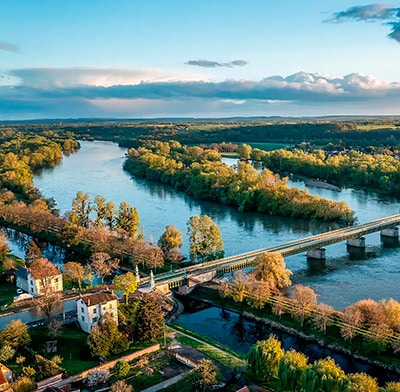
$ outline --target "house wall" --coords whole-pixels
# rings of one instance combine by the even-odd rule
[[[118,304],[116,299],[103,304],[98,304],[87,306],[83,300],[79,299],[77,302],[77,307],[78,321],[83,331],[90,333],[91,329],[96,325],[101,316],[106,313],[110,313],[118,326]]]

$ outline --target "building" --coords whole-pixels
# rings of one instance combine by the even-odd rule
[[[21,267],[15,272],[16,282],[16,286],[26,292],[34,296],[44,295],[46,290],[48,290],[51,292],[59,292],[63,291],[63,285],[62,274],[60,270],[56,266],[52,266],[55,268],[46,269],[47,273],[47,276],[40,276],[36,273],[32,274],[31,270],[25,267]]]
[[[4,365],[0,363],[0,391],[3,392],[8,391],[12,391],[10,384],[13,380],[13,373],[9,368]]]
[[[77,301],[77,312],[79,324],[83,331],[90,333],[91,329],[96,325],[103,314],[108,313],[112,316],[116,323],[118,324],[118,297],[114,293],[108,292],[100,292],[80,297]]]

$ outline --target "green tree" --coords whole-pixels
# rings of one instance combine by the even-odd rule
[[[265,252],[254,260],[256,267],[249,273],[257,280],[262,281],[267,283],[271,291],[278,291],[283,289],[291,285],[290,277],[293,273],[287,269],[283,258],[280,253],[269,252]]]
[[[11,320],[9,324],[5,326],[3,330],[0,333],[0,337],[2,345],[8,345],[17,350],[19,348],[25,346],[29,344],[31,340],[29,334],[27,325],[22,322],[22,321],[18,319],[16,320]]]
[[[289,349],[291,350],[286,351],[283,356],[279,363],[278,374],[279,383],[283,390],[287,390],[296,391],[301,389],[301,383],[304,373],[308,367],[308,357],[304,354],[300,352],[295,351],[294,349]]]
[[[130,366],[128,362],[124,360],[120,360],[119,362],[118,360],[113,369],[113,373],[119,378],[123,378],[127,376],[130,370]]]
[[[83,194],[83,191],[78,191],[76,197],[72,201],[72,210],[70,214],[70,221],[75,224],[76,224],[85,228],[90,228],[90,215],[92,208],[89,194]]]
[[[146,294],[141,298],[136,314],[135,327],[135,336],[138,341],[152,341],[159,338],[163,335],[164,327],[164,316],[162,310],[160,306],[157,302],[154,296],[150,294]]]
[[[121,275],[117,275],[114,279],[113,281],[115,290],[119,291],[123,291],[122,292],[125,297],[125,304],[129,303],[128,302],[129,294],[133,293],[137,290],[138,284],[136,277],[133,273],[129,271],[129,272],[126,273]]]
[[[238,147],[238,152],[237,150],[240,159],[243,160],[249,160],[251,156],[252,151],[252,147],[250,145],[246,144],[240,144]]]
[[[85,270],[83,266],[80,263],[71,261],[64,264],[64,267],[63,274],[69,277],[73,282],[77,282],[80,290],[82,290],[82,282],[84,278],[85,274]]]
[[[165,232],[161,236],[158,242],[158,246],[162,249],[164,256],[165,260],[173,262],[181,261],[183,257],[180,251],[180,249],[183,243],[182,234],[176,227],[172,225],[167,225]]]
[[[255,375],[257,379],[264,382],[268,380],[272,377],[277,377],[280,361],[284,355],[284,352],[281,346],[281,342],[272,335],[266,340],[258,342],[251,347],[248,354],[247,361],[249,370]]]
[[[217,384],[220,378],[220,375],[217,367],[212,360],[206,359],[201,359],[198,364],[198,366],[189,373],[186,379],[187,381],[192,387],[194,391],[210,391],[213,385]]]
[[[205,215],[199,216],[192,216],[187,223],[190,246],[190,258],[192,262],[195,261],[206,262],[215,259],[222,258],[224,254],[223,248],[224,244],[222,240],[220,231],[218,227],[209,216]]]
[[[89,335],[87,343],[91,354],[93,357],[98,356],[102,356],[106,357],[112,354],[116,354],[124,351],[128,348],[129,344],[125,336],[124,336],[118,331],[118,327],[114,319],[109,313],[105,313],[100,318],[98,324],[93,327]]]
[[[140,222],[139,216],[136,208],[134,206],[133,209],[127,201],[121,201],[118,212],[116,218],[116,222],[117,226],[126,236],[130,237],[137,238],[139,234]]]
[[[318,391],[323,392],[343,392],[347,391],[349,381],[348,380],[344,372],[335,362],[332,358],[329,357],[315,361],[304,373],[302,383],[305,392],[314,392]]]

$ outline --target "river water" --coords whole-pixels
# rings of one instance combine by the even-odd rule
[[[336,228],[337,225],[264,215],[253,213],[242,213],[233,208],[202,201],[194,201],[182,193],[158,183],[135,179],[121,169],[126,150],[113,142],[101,141],[82,141],[80,151],[63,158],[62,163],[54,168],[44,170],[34,178],[35,184],[45,197],[54,197],[61,214],[71,209],[71,201],[79,190],[89,194],[93,197],[100,194],[117,205],[124,200],[137,208],[146,237],[156,242],[164,231],[166,225],[175,225],[184,235],[183,254],[188,256],[187,222],[192,215],[208,214],[220,228],[225,246],[225,255],[231,255],[283,243],[303,237]],[[400,292],[397,285],[400,280],[400,249],[382,247],[379,233],[366,235],[367,255],[366,260],[350,260],[344,243],[328,246],[326,267],[317,272],[307,264],[305,253],[285,258],[287,266],[293,272],[292,281],[310,286],[314,289],[320,301],[341,309],[360,299],[371,298],[378,300],[385,298],[393,298],[400,301]],[[356,213],[357,221],[361,223],[399,213],[399,203],[394,199],[371,194],[355,192],[348,188],[338,192],[318,188],[308,187],[310,193],[336,200],[342,200],[349,204]],[[305,188],[304,182],[291,180],[290,184]]]

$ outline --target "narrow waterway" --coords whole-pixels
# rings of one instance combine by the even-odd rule
[[[362,360],[354,358],[348,355],[336,352],[315,343],[287,333],[262,323],[244,317],[237,313],[225,310],[217,307],[206,305],[198,301],[182,297],[178,297],[184,302],[185,308],[185,313],[179,316],[176,321],[180,325],[212,340],[220,343],[233,349],[238,352],[247,354],[250,347],[258,341],[266,339],[272,334],[282,342],[282,346],[286,351],[292,348],[297,351],[302,352],[309,358],[310,363],[321,358],[331,357],[347,373],[364,372],[378,379],[382,385],[388,381],[398,381],[400,378],[398,373],[393,371],[388,371],[370,364]]]
[[[209,202],[195,201],[183,194],[161,184],[142,180],[132,179],[129,174],[121,170],[126,150],[111,142],[98,141],[92,142],[83,141],[80,151],[64,158],[60,165],[52,169],[44,170],[34,178],[35,185],[40,189],[44,196],[54,198],[62,215],[71,208],[71,201],[79,190],[89,194],[93,197],[100,194],[117,204],[124,200],[137,207],[141,221],[147,238],[156,242],[165,229],[165,225],[175,225],[184,235],[183,254],[188,255],[187,229],[186,224],[192,215],[208,214],[220,228],[225,246],[225,254],[230,255],[283,243],[306,236],[335,228],[333,224],[314,222],[249,213],[242,213],[232,208]],[[316,271],[308,266],[305,254],[288,257],[286,261],[287,267],[294,272],[292,279],[294,283],[301,283],[311,286],[318,295],[318,300],[340,309],[360,299],[371,298],[378,300],[391,297],[400,300],[398,285],[400,278],[400,249],[381,247],[379,232],[366,236],[367,256],[366,260],[352,260],[348,257],[344,243],[328,246],[326,268]],[[359,223],[399,213],[398,201],[373,194],[355,192],[349,189],[338,192],[317,188],[308,187],[309,192],[336,200],[342,200],[349,204],[355,212]],[[292,182],[291,184],[305,188],[303,182]]]

